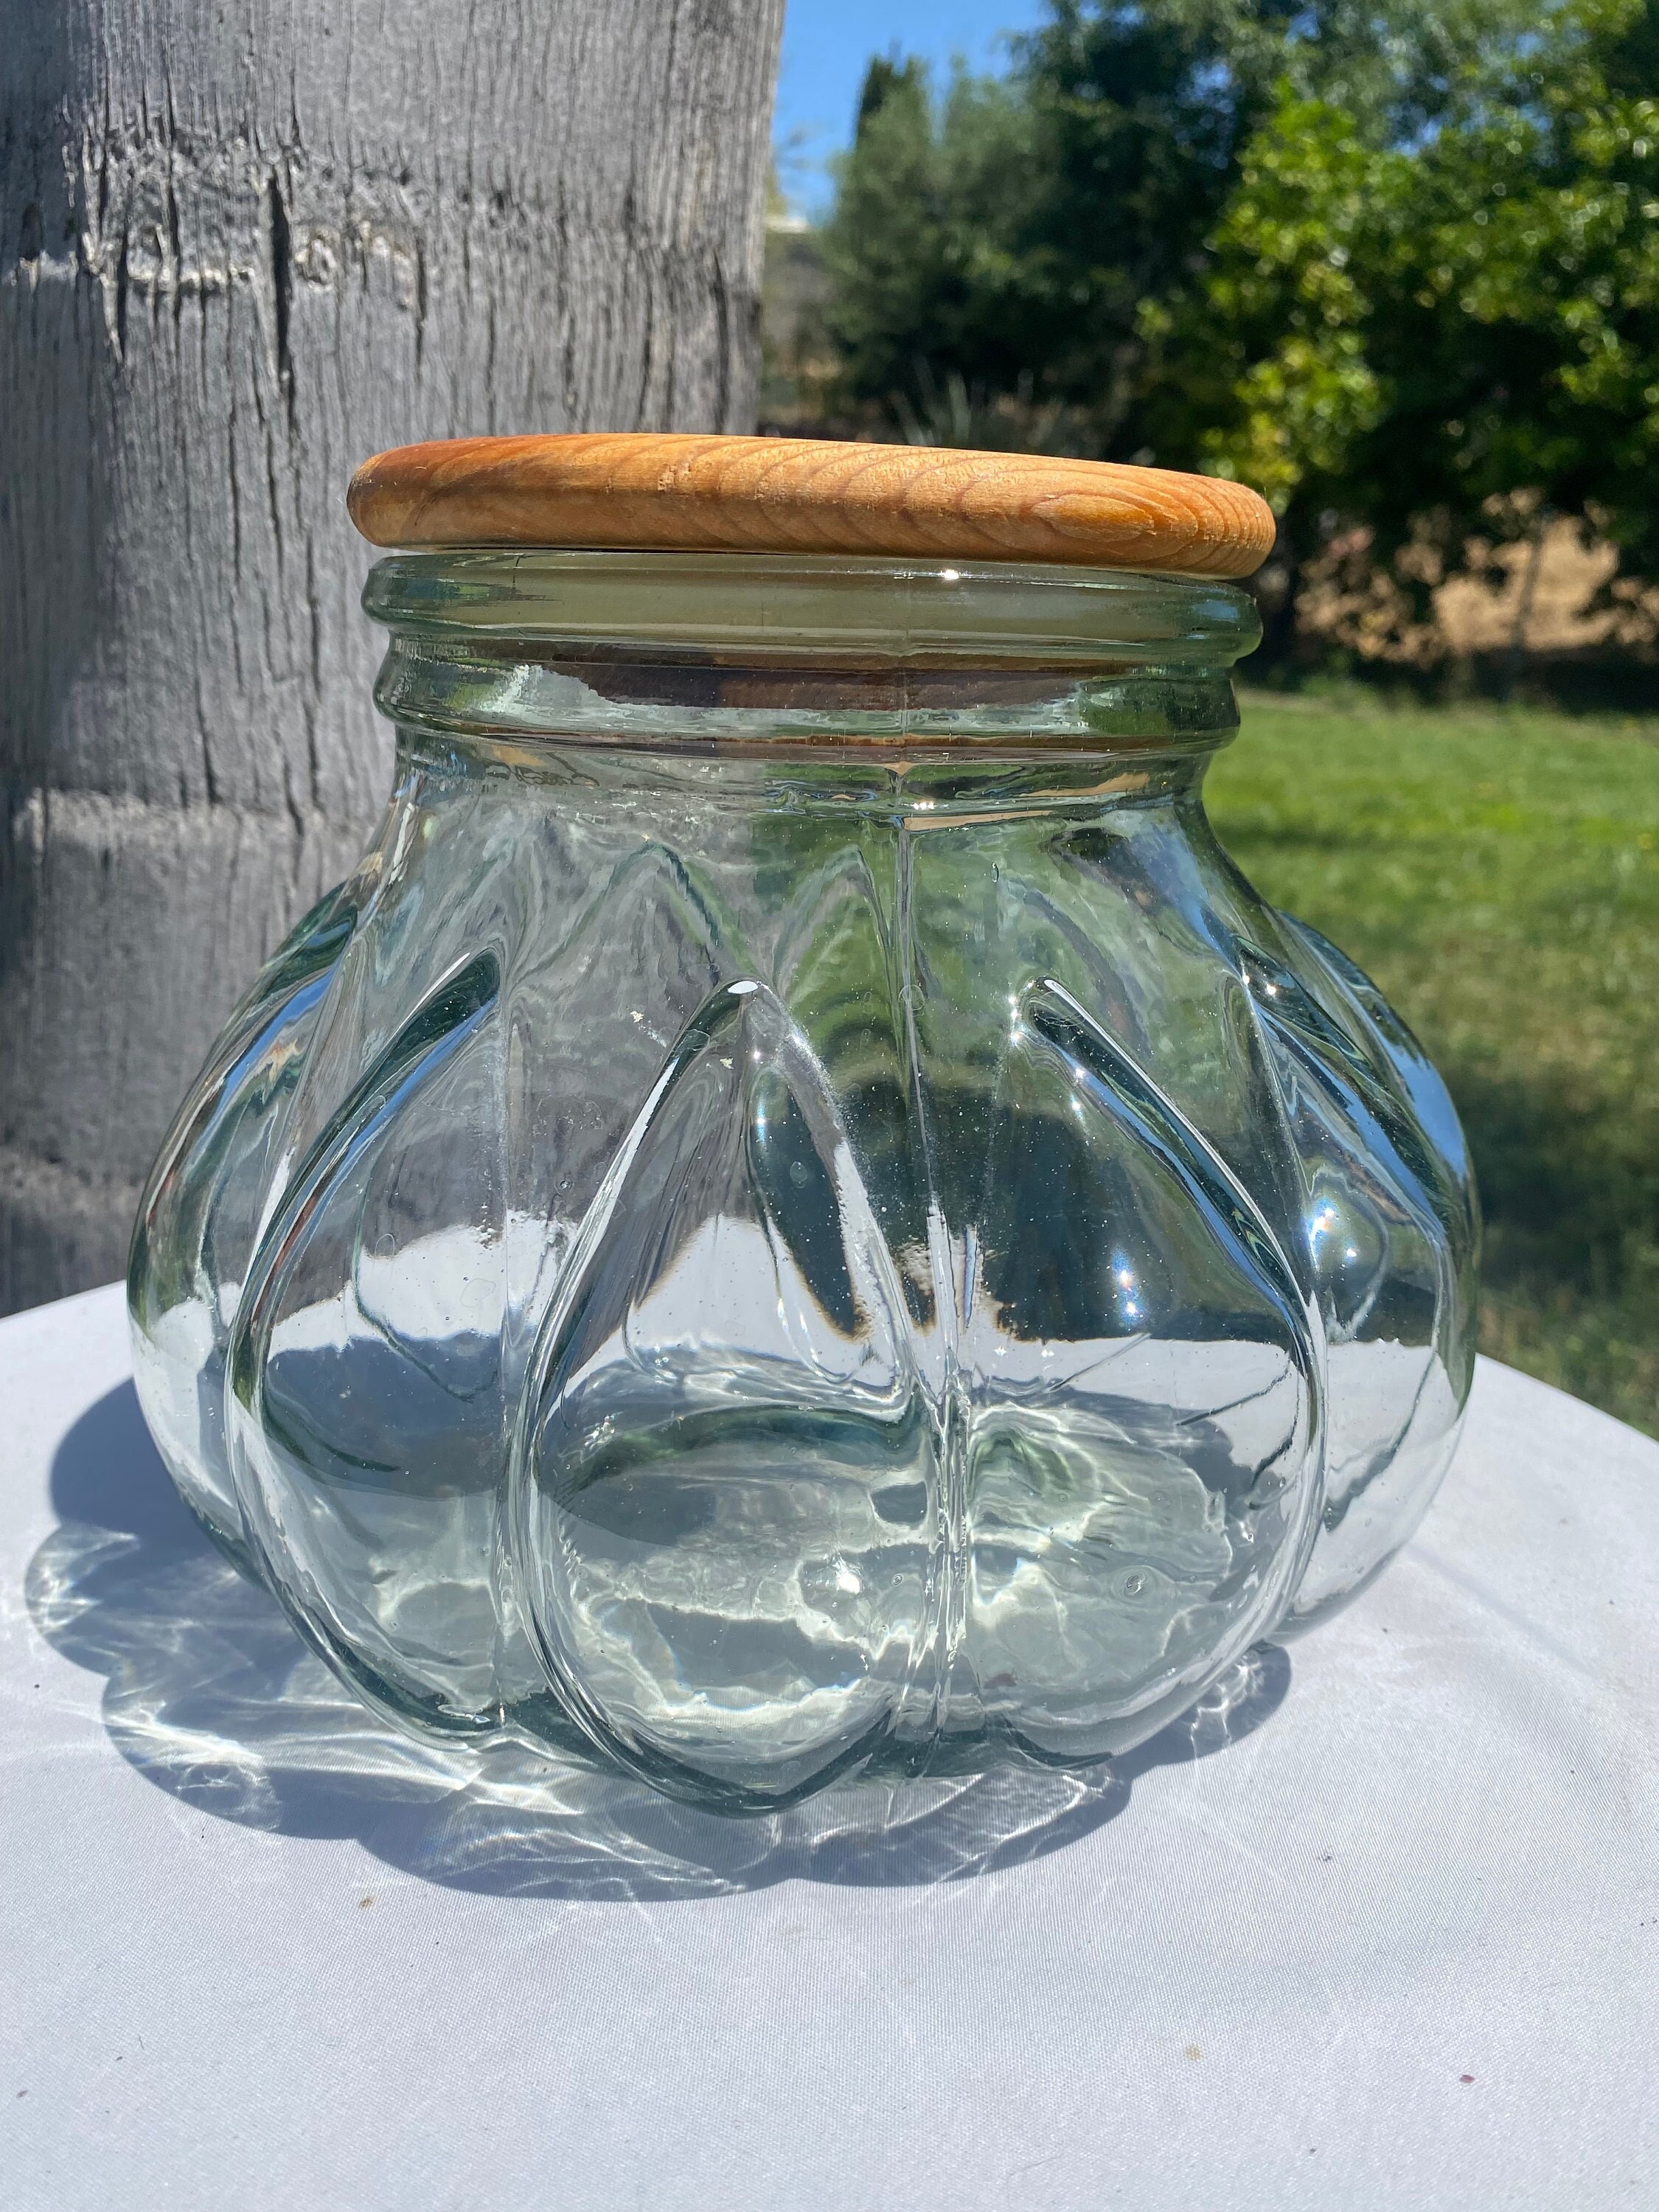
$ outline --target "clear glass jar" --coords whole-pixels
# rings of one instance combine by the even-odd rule
[[[1449,1458],[1471,1377],[1475,1209],[1465,1147],[1443,1085],[1371,984],[1327,942],[1258,899],[1216,842],[1201,804],[1206,763],[1237,725],[1228,671],[1258,635],[1250,600],[1231,586],[1098,570],[786,556],[465,550],[393,556],[374,570],[365,603],[392,635],[377,698],[398,730],[397,787],[362,864],[289,939],[239,1007],[161,1153],[134,1237],[131,1295],[138,1389],[175,1481],[215,1540],[276,1590],[305,1636],[372,1705],[425,1735],[593,1749],[665,1788],[732,1809],[781,1804],[853,1770],[1095,1761],[1150,1735],[1259,1639],[1311,1620],[1356,1590],[1413,1529]]]

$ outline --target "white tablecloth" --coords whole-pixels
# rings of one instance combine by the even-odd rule
[[[109,1289],[0,1324],[0,2203],[7,2212],[290,2207],[307,2212],[653,2207],[653,2212],[992,2212],[992,2208],[1595,2207],[1659,2204],[1659,1446],[1538,1383],[1483,1364],[1465,1448],[1419,1540],[1364,1600],[1321,1632],[1258,1662],[1243,1692],[1089,1784],[1040,1776],[848,1795],[768,1824],[693,1816],[629,1784],[573,1771],[549,1804],[498,1772],[469,1780],[362,1716],[264,1599],[221,1564],[172,1498],[131,1393],[119,1294]]]

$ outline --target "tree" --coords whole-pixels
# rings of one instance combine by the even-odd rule
[[[832,319],[854,398],[882,404],[957,376],[993,392],[1030,387],[1038,401],[1060,400],[1087,410],[1095,451],[1110,454],[1135,436],[1127,422],[1143,343],[1136,321],[1139,301],[1167,285],[1200,245],[1225,193],[1237,145],[1267,104],[1293,0],[1112,0],[1103,7],[1054,0],[1049,24],[1016,44],[1017,69],[1006,84],[957,75],[937,106],[918,65],[872,64],[856,142],[844,165],[825,248],[838,293]]]
[[[854,147],[842,169],[835,211],[823,243],[832,284],[831,326],[852,404],[879,405],[917,389],[918,364],[939,376],[967,366],[976,377],[1012,389],[1025,356],[1017,288],[1020,279],[1012,207],[1032,172],[1028,118],[1000,84],[958,76],[936,116],[926,68],[875,61],[866,79]]]
[[[1243,156],[1240,181],[1211,240],[1206,268],[1183,296],[1145,311],[1165,374],[1156,406],[1164,443],[1266,489],[1280,510],[1290,549],[1304,555],[1333,527],[1364,523],[1372,559],[1416,582],[1419,590],[1489,547],[1529,532],[1546,511],[1577,517],[1620,547],[1623,592],[1659,574],[1659,102],[1650,93],[1659,15],[1651,0],[1573,0],[1528,35],[1491,45],[1471,59],[1433,131],[1418,144],[1380,143],[1348,108],[1299,97],[1289,83]]]
[[[890,62],[844,169],[827,243],[847,389],[866,410],[944,442],[1003,421],[1033,443],[1232,473],[1264,489],[1280,511],[1285,642],[1299,563],[1340,536],[1419,603],[1455,567],[1483,564],[1551,513],[1576,516],[1620,550],[1613,595],[1639,592],[1659,567],[1659,0],[1564,0],[1543,12],[1504,0],[1050,0],[1048,22],[1022,43],[1006,83],[959,78],[935,101],[918,70]]]
[[[0,1311],[118,1273],[138,1187],[172,1109],[238,988],[290,922],[351,859],[388,783],[389,738],[368,702],[377,646],[354,604],[363,563],[341,505],[349,468],[378,447],[421,437],[502,429],[750,426],[754,402],[761,194],[781,0],[562,0],[557,8],[417,0],[391,14],[362,0],[0,0]]]
[[[1390,0],[1384,8],[1334,0],[1050,0],[1048,22],[1014,44],[1015,67],[1006,82],[957,76],[936,101],[921,64],[894,57],[872,62],[825,245],[837,289],[833,318],[852,397],[890,410],[953,380],[989,396],[1029,389],[1034,401],[1086,416],[1092,451],[1121,458],[1145,452],[1149,346],[1144,309],[1185,286],[1205,261],[1209,237],[1237,185],[1243,149],[1273,112],[1282,82],[1345,106],[1376,143],[1419,141],[1435,128],[1456,91],[1466,56],[1510,22],[1520,0]]]

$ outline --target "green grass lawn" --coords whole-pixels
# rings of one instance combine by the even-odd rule
[[[1266,896],[1315,923],[1372,975],[1416,1030],[1449,1080],[1472,1143],[1486,1219],[1481,1348],[1659,1436],[1659,720],[1581,719],[1516,707],[1392,708],[1362,690],[1324,696],[1245,694],[1242,738],[1215,762],[1206,790],[1218,834]]]

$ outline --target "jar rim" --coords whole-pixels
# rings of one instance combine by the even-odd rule
[[[1260,642],[1261,621],[1249,593],[1219,580],[1067,565],[881,556],[481,546],[392,553],[370,570],[362,600],[368,617],[417,647],[421,640],[617,648],[721,661],[1121,669],[1153,666],[1221,672]]]

